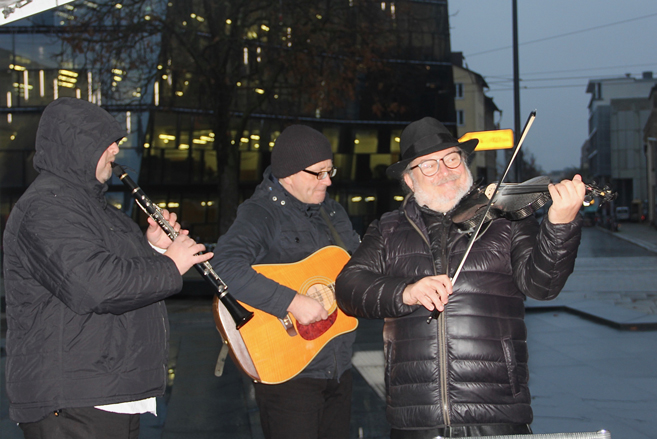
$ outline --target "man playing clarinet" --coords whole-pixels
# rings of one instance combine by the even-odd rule
[[[19,424],[26,438],[53,439],[76,438],[139,438],[139,414],[156,410],[154,397],[164,394],[168,356],[168,323],[164,299],[182,289],[182,275],[194,265],[210,259],[213,253],[199,254],[205,247],[193,241],[176,221],[176,215],[163,210],[163,215],[179,234],[173,242],[151,218],[145,236],[132,220],[106,201],[104,196],[112,171],[111,165],[119,149],[117,143],[126,134],[111,115],[96,105],[73,98],[60,98],[47,106],[40,120],[36,138],[34,165],[39,174],[11,211],[4,235],[4,267],[7,325],[7,349],[6,376],[10,418]]]

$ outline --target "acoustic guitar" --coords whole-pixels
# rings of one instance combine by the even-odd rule
[[[326,246],[303,260],[295,263],[258,265],[253,266],[254,270],[267,277],[302,294],[315,298],[323,305],[329,314],[328,319],[308,325],[302,325],[290,314],[282,319],[240,302],[247,310],[254,312],[254,317],[237,331],[234,321],[222,303],[215,297],[213,305],[214,319],[221,336],[230,349],[231,356],[237,365],[251,378],[257,382],[268,384],[278,384],[289,380],[299,374],[313,359],[329,341],[338,336],[355,330],[358,325],[358,320],[343,313],[336,304],[334,287],[337,276],[349,259],[348,253],[339,246]]]

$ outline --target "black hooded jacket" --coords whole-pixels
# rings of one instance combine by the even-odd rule
[[[429,311],[418,305],[410,306],[403,303],[402,296],[405,287],[428,275],[447,274],[452,278],[467,248],[469,236],[459,232],[448,215],[430,213],[419,207],[412,197],[399,210],[385,214],[371,225],[358,249],[337,278],[336,292],[339,305],[348,314],[369,318],[385,318],[384,332],[385,370],[388,421],[395,429],[421,429],[479,424],[530,424],[532,420],[528,382],[526,332],[523,301],[526,295],[543,301],[557,297],[573,269],[581,234],[581,217],[568,224],[552,225],[546,218],[540,226],[533,217],[520,221],[494,220],[474,244],[443,312],[427,325]]]
[[[12,209],[4,235],[4,272],[7,309],[6,376],[10,418],[17,422],[35,422],[60,408],[93,406],[132,401],[164,394],[168,355],[168,322],[163,299],[181,289],[182,279],[173,261],[153,250],[136,224],[122,212],[107,203],[104,194],[108,187],[96,179],[96,166],[105,149],[126,135],[113,117],[96,105],[72,98],[60,98],[45,108],[38,127],[34,163],[39,175]]]

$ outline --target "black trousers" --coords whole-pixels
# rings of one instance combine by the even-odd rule
[[[349,369],[340,378],[327,380],[323,379],[299,378],[281,384],[271,385],[254,383],[257,403],[260,411],[260,417],[264,435],[268,439],[345,439],[349,437],[349,433],[352,387],[352,373]]]
[[[526,424],[475,424],[471,425],[466,425],[446,427],[442,427],[424,430],[405,430],[391,429],[391,439],[433,439],[439,437],[447,438],[491,436],[502,435],[512,435],[533,434],[530,426]]]
[[[25,439],[139,439],[140,414],[120,414],[108,412],[90,407],[83,408],[67,408],[56,411],[40,421],[29,423],[20,423],[19,426],[23,431]]]

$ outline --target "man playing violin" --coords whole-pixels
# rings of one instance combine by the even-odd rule
[[[531,434],[532,413],[528,385],[526,330],[524,322],[524,300],[526,296],[546,301],[557,296],[573,269],[580,240],[582,221],[578,214],[585,195],[585,187],[579,176],[548,187],[553,201],[546,219],[540,225],[533,216],[516,222],[501,218],[492,220],[483,227],[466,260],[459,277],[453,287],[451,280],[466,251],[470,234],[461,232],[451,219],[454,209],[471,188],[473,180],[465,160],[478,144],[476,139],[459,143],[439,121],[428,117],[408,125],[401,135],[401,160],[387,168],[388,176],[399,179],[409,192],[399,210],[387,213],[371,224],[360,246],[336,280],[338,303],[345,312],[362,318],[386,318],[383,334],[386,364],[387,418],[392,427],[391,438],[420,438]],[[436,311],[436,318],[428,319]]]

